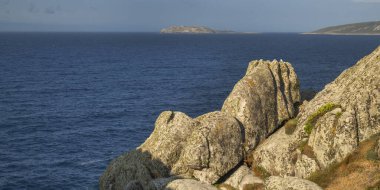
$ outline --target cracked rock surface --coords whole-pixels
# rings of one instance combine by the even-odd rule
[[[269,61],[257,60],[249,63],[249,64],[246,74],[235,86],[232,91],[223,104],[222,111],[236,117],[243,125],[245,129],[246,143],[245,147],[246,151],[253,150],[257,144],[279,128],[283,122],[295,116],[296,112],[294,105],[300,101],[299,82],[295,72],[290,63],[279,61]]]
[[[243,151],[242,147],[243,141],[243,132],[242,127],[236,119],[225,113],[217,111],[205,114],[195,119],[199,124],[192,133],[187,141],[187,145],[182,152],[178,162],[174,167],[174,173],[179,174],[186,174],[192,176],[201,181],[211,184],[215,183],[220,178],[237,165],[243,160]]]
[[[346,70],[335,80],[329,84],[310,101],[303,104],[297,117],[298,121],[297,127],[294,133],[289,135],[285,134],[285,130],[282,128],[272,135],[255,150],[252,154],[254,163],[262,167],[273,175],[291,175],[305,178],[317,170],[325,168],[335,162],[340,162],[356,148],[359,143],[380,132],[380,47],[373,52],[359,61],[352,67]],[[305,128],[307,125],[310,130],[310,134],[306,132]]]

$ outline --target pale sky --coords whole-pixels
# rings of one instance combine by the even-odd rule
[[[356,22],[375,21],[380,20],[380,0],[0,0],[0,31],[108,31],[131,32],[158,32],[161,28],[173,25],[187,25],[208,26],[215,29],[245,32],[303,32],[315,30],[323,27]]]

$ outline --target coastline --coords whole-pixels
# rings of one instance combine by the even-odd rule
[[[373,33],[375,34],[369,33],[322,33],[308,32],[304,32],[306,33],[301,33],[299,34],[306,35],[338,35],[353,36],[380,36],[380,33]]]

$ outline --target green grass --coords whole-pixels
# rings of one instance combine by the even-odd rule
[[[319,118],[328,112],[329,112],[338,107],[340,107],[341,106],[333,103],[327,103],[321,107],[315,112],[309,116],[308,117],[305,124],[304,129],[306,133],[310,135],[312,131],[314,128],[315,123],[318,119]]]

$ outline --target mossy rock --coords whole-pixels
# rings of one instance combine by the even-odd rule
[[[313,114],[309,115],[306,121],[304,128],[305,132],[310,135],[314,127],[316,121],[325,114],[331,111],[336,108],[340,107],[341,106],[333,103],[327,103],[321,107],[315,112]]]

